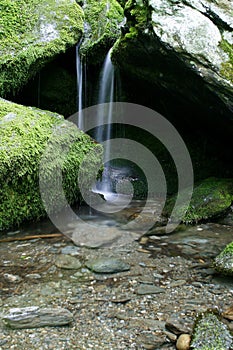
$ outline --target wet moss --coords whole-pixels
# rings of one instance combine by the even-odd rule
[[[40,68],[57,55],[76,43],[82,35],[83,29],[83,12],[79,5],[73,0],[66,1],[62,0],[57,1],[55,0],[44,1],[32,0],[20,0],[16,1],[2,0],[0,6],[1,17],[0,20],[0,38],[1,42],[0,55],[0,96],[4,97],[10,92],[15,92],[40,70]]]
[[[231,243],[227,245],[219,255],[215,258],[214,263],[215,270],[222,274],[227,275],[233,275],[233,242],[231,242]]]
[[[102,63],[104,57],[113,44],[120,35],[120,25],[122,22],[124,17],[122,8],[119,3],[115,0],[108,1],[104,0],[99,1],[93,0],[85,0],[83,8],[85,16],[85,31],[84,40],[81,47],[80,53],[87,58],[89,62],[93,64]]]
[[[79,169],[84,166],[83,173],[85,174],[84,179],[87,184],[93,179],[93,175],[101,163],[102,147],[94,142],[89,136],[78,130],[74,124],[64,120],[64,118],[58,114],[19,105],[0,99],[0,122],[1,126],[0,131],[1,138],[0,157],[0,180],[2,185],[0,191],[0,230],[7,229],[17,225],[26,220],[35,220],[46,214],[40,193],[39,182],[40,176],[45,181],[56,181],[56,176],[57,170],[60,166],[62,170],[62,185],[66,198],[69,203],[73,203],[81,198],[80,193],[80,187],[78,179]],[[47,188],[48,206],[56,210],[61,210],[62,203],[55,201],[60,199],[59,194],[53,192],[52,186]],[[49,156],[41,168],[41,160],[49,141],[53,147]],[[92,163],[92,170],[85,168],[83,161],[86,154],[92,151],[89,157]],[[63,155],[64,149],[68,151]]]
[[[229,57],[229,61],[222,63],[220,72],[223,77],[224,77],[233,83],[233,46],[225,40],[222,40],[220,44],[220,47],[227,53]]]
[[[192,337],[191,345],[191,349],[196,350],[224,350],[229,349],[232,345],[232,337],[226,325],[222,323],[220,317],[216,313],[211,311],[208,311],[198,316],[197,320],[196,320]]]
[[[188,208],[185,213],[186,206],[179,206],[171,219],[176,222],[176,217],[183,217],[183,222],[188,223],[196,223],[200,221],[216,217],[224,213],[231,205],[233,198],[233,180],[227,179],[208,178],[200,183],[201,184],[195,186],[192,195],[191,201]],[[167,216],[171,213],[176,199],[174,195],[167,203],[164,212]],[[179,196],[186,198],[186,190]]]

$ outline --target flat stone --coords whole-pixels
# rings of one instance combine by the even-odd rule
[[[64,269],[79,269],[83,266],[82,265],[78,259],[69,255],[60,255],[56,258],[55,265],[58,267]]]
[[[139,286],[136,292],[139,295],[153,294],[164,293],[164,289],[161,288],[154,285],[147,284],[143,284]]]
[[[91,270],[94,272],[99,273],[115,273],[119,272],[126,271],[130,270],[130,265],[119,259],[113,258],[102,258],[95,260],[91,260],[86,263],[86,266]]]
[[[66,309],[60,308],[44,308],[44,309],[34,306],[30,307],[22,308],[16,308],[10,309],[9,314],[3,315],[3,321],[5,324],[7,326],[14,329],[31,328],[35,328],[47,326],[60,326],[70,324],[73,320],[73,316],[71,312]]]
[[[188,325],[180,322],[178,319],[174,318],[169,318],[166,322],[165,327],[171,332],[177,335],[184,334],[191,332],[192,327],[191,327]]]

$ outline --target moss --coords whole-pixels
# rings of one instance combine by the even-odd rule
[[[124,17],[123,14],[123,10],[119,3],[115,0],[108,1],[106,0],[86,0],[83,7],[85,16],[86,27],[84,41],[81,48],[81,54],[87,57],[90,62],[95,64],[103,61],[103,59],[107,52],[119,36],[120,34],[120,23],[122,23]]]
[[[215,270],[222,274],[227,275],[233,275],[233,242],[231,242],[231,243],[227,245],[219,255],[215,258],[214,263]]]
[[[81,8],[72,0],[67,1],[63,0],[56,1],[56,0],[43,1],[35,0],[2,0],[0,6],[1,17],[0,20],[0,35],[1,45],[0,52],[1,56],[0,61],[0,95],[4,97],[10,92],[15,92],[40,70],[39,69],[58,54],[65,51],[68,47],[74,45],[79,39],[83,31],[83,13]]]
[[[148,0],[138,0],[136,1],[132,0],[128,0],[125,6],[124,12],[128,20],[128,23],[130,27],[134,27],[138,32],[138,30],[142,31],[149,27],[151,20],[151,9],[148,3]]]
[[[197,320],[196,320],[192,337],[191,346],[192,350],[223,350],[230,349],[232,345],[232,337],[226,325],[222,323],[220,317],[214,312],[208,311],[198,316]]]
[[[186,206],[179,206],[171,219],[176,222],[176,216],[178,217],[182,216],[185,223],[196,223],[200,221],[212,218],[220,215],[224,213],[231,205],[233,198],[233,180],[226,179],[208,178],[200,183],[199,185],[195,186],[192,195],[191,201],[189,205],[188,209],[185,213]],[[176,198],[175,196],[168,200],[164,211],[165,215],[170,216],[175,203]],[[182,195],[185,199],[186,190],[185,192],[180,194],[182,200]]]
[[[222,63],[220,72],[223,77],[224,77],[233,83],[233,46],[225,40],[222,40],[220,44],[220,47],[227,53],[229,57],[229,61]]]
[[[0,122],[1,126],[0,131],[1,138],[0,159],[0,179],[2,186],[0,190],[0,230],[6,229],[18,225],[25,220],[38,219],[46,214],[40,195],[39,184],[39,170],[42,178],[51,181],[55,181],[56,169],[61,165],[63,177],[63,186],[64,192],[69,203],[73,203],[80,198],[80,191],[77,179],[78,175],[78,170],[86,154],[90,151],[94,152],[91,157],[93,173],[98,169],[101,161],[102,151],[102,147],[94,142],[90,137],[77,129],[74,124],[64,121],[63,117],[57,114],[19,105],[0,99]],[[50,138],[55,146],[50,154],[53,157],[40,168],[41,159]],[[61,209],[60,202],[58,206],[54,205],[59,196],[53,192],[52,187],[47,189],[47,195],[49,199],[49,204],[56,210]],[[83,169],[85,175],[84,179],[88,183],[93,180],[93,175],[89,169]],[[63,155],[62,150],[70,144],[67,155]]]

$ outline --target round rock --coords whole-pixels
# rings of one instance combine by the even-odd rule
[[[176,344],[177,350],[188,350],[190,348],[190,344],[191,338],[189,334],[181,334],[178,339]]]

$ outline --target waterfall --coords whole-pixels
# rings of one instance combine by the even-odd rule
[[[112,129],[112,109],[114,97],[114,85],[115,81],[114,72],[114,67],[111,60],[111,48],[108,52],[104,62],[100,77],[99,89],[98,104],[108,103],[106,112],[107,118],[107,124],[103,126],[104,119],[102,114],[104,109],[100,108],[99,109],[97,116],[102,126],[97,129],[95,136],[96,140],[100,143],[111,139]],[[109,166],[107,163],[110,156],[110,142],[106,142],[104,149],[104,162],[105,164],[101,182],[96,183],[96,189],[100,192],[104,194],[111,193],[112,189],[111,182],[109,176]]]
[[[83,130],[84,126],[83,115],[82,109],[83,111],[83,102],[84,96],[83,92],[84,92],[85,94],[85,90],[84,91],[83,91],[83,87],[85,88],[86,84],[85,80],[86,78],[86,65],[84,64],[83,63],[79,53],[79,49],[82,42],[81,40],[77,45],[76,48],[76,63],[77,81],[78,101],[78,113],[79,111],[78,120],[78,125],[79,129]]]
[[[98,142],[102,142],[111,138],[112,111],[112,107],[114,96],[114,67],[111,61],[111,48],[107,55],[103,65],[100,82],[99,89],[98,104],[108,103],[107,118],[107,125],[104,126],[97,129],[97,132],[95,136]],[[104,157],[104,161],[108,160],[110,153],[110,147],[108,142],[105,148]],[[98,119],[103,121],[102,110],[101,107],[98,114]]]

